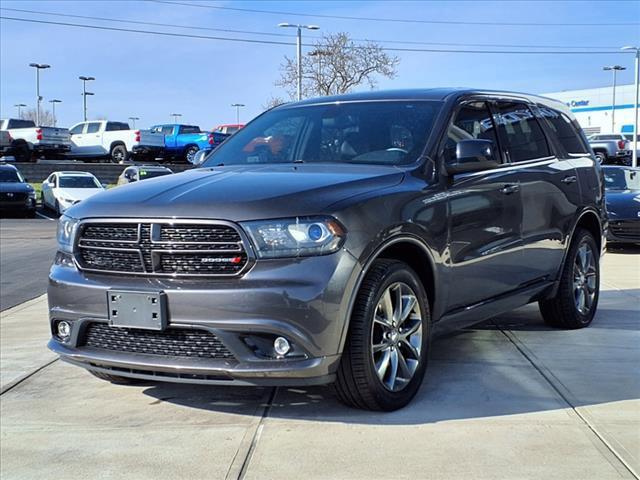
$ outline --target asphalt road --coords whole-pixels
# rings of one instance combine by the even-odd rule
[[[0,310],[4,310],[40,295],[46,292],[48,272],[56,251],[56,224],[55,219],[38,216],[34,219],[14,218],[0,218]]]

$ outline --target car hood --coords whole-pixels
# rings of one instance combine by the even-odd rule
[[[639,218],[640,214],[640,190],[621,190],[619,191],[607,191],[605,195],[607,211],[611,220],[630,218]]]
[[[63,197],[75,201],[82,201],[99,193],[104,191],[103,189],[93,188],[57,188],[55,192],[56,197]]]
[[[28,183],[8,182],[0,182],[0,192],[3,193],[7,192],[18,193],[26,193],[31,192],[35,189]]]
[[[324,212],[329,205],[356,195],[398,184],[404,176],[404,172],[396,167],[386,166],[281,164],[268,166],[232,166],[196,169],[121,186],[102,193],[74,207],[68,214],[76,218],[105,217],[166,217],[223,219],[232,221],[312,215]]]

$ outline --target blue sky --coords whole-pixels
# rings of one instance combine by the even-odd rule
[[[285,54],[294,56],[295,46],[264,45],[122,33],[2,20],[0,24],[0,116],[15,116],[14,103],[35,104],[35,71],[27,66],[31,62],[47,63],[53,66],[42,73],[41,93],[46,99],[57,98],[64,101],[57,108],[59,125],[69,126],[82,119],[81,83],[77,75],[91,75],[98,79],[89,86],[96,96],[89,98],[89,116],[125,120],[131,116],[140,117],[139,127],[170,121],[169,113],[180,112],[183,121],[209,128],[221,123],[235,123],[235,111],[229,104],[239,102],[247,105],[240,114],[245,121],[259,113],[270,96],[285,96],[273,83],[279,77],[279,66]],[[589,46],[601,46],[608,51],[627,44],[640,44],[640,29],[636,26],[565,27],[549,26],[469,26],[372,22],[243,12],[162,4],[144,1],[1,1],[2,7],[160,23],[293,34],[293,29],[277,29],[278,22],[312,23],[320,25],[322,33],[345,31],[355,38],[403,41]],[[401,61],[396,79],[381,79],[379,88],[462,86],[516,90],[537,93],[610,85],[612,75],[601,70],[603,65],[618,63],[629,68],[618,76],[621,84],[633,82],[633,57],[627,54],[597,55],[529,55],[398,52]],[[521,2],[291,1],[233,2],[180,0],[184,2],[311,14],[488,22],[607,23],[640,21],[640,2],[599,1],[595,2]],[[3,11],[3,16],[227,37],[294,41],[295,39],[160,27],[154,27]]]

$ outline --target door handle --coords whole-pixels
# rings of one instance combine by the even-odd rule
[[[561,180],[563,183],[568,184],[574,183],[577,181],[577,177],[575,175],[573,176],[569,176],[565,177]]]
[[[519,191],[521,187],[517,184],[509,184],[507,185],[506,185],[502,188],[500,190],[501,193],[507,195],[515,193]]]

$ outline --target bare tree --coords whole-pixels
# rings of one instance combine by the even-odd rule
[[[40,126],[53,126],[54,120],[53,122],[54,117],[51,111],[41,109],[40,114]],[[21,119],[32,120],[35,124],[37,116],[35,107],[30,109],[24,110],[21,113]]]
[[[286,100],[281,97],[272,95],[262,106],[264,110],[268,110],[275,107],[283,104],[287,102]]]
[[[362,84],[366,84],[371,88],[375,88],[378,76],[393,78],[396,74],[396,69],[400,61],[398,57],[388,55],[381,46],[374,42],[356,43],[351,40],[347,33],[326,34],[314,44],[314,50],[308,54],[303,56],[302,63],[302,97],[340,94],[349,92],[355,87]],[[293,99],[296,90],[297,72],[296,60],[285,56],[285,60],[281,67],[281,76],[275,85],[285,88]]]

